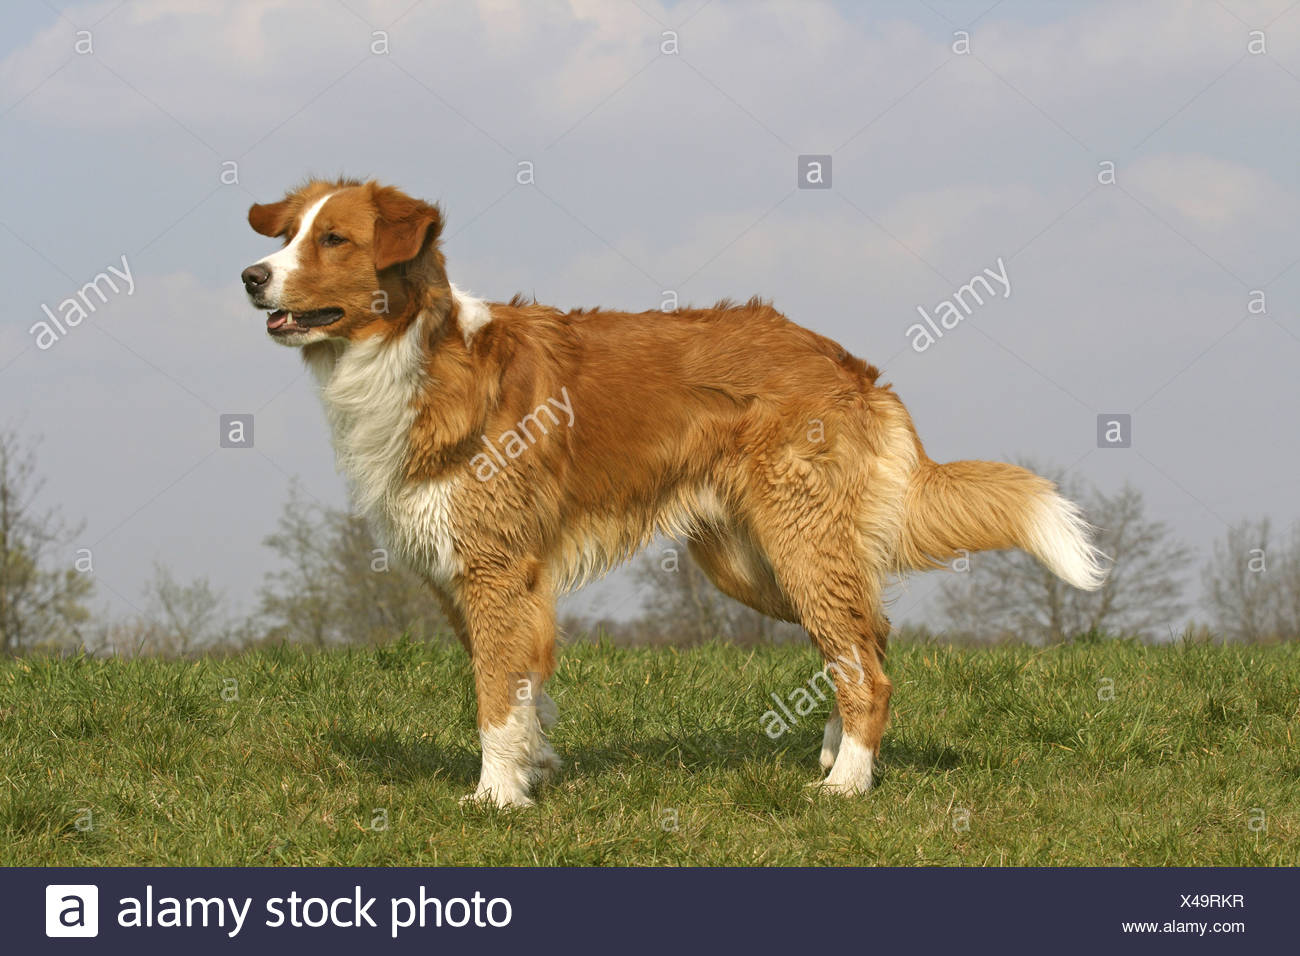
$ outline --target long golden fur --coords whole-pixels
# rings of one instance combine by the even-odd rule
[[[520,300],[485,304],[450,285],[439,241],[441,211],[375,182],[308,182],[277,203],[253,206],[248,220],[260,233],[285,237],[287,249],[244,271],[253,303],[273,310],[267,329],[280,341],[299,346],[320,381],[343,469],[394,548],[429,579],[473,662],[484,763],[477,796],[505,804],[528,803],[531,786],[559,765],[541,728],[553,715],[543,685],[554,669],[555,596],[628,558],[658,532],[685,537],[696,560],[722,591],[764,613],[803,625],[827,662],[853,660],[857,668],[835,668],[837,704],[826,733],[827,789],[849,793],[866,791],[888,716],[891,685],[883,670],[889,625],[880,596],[888,576],[935,565],[963,549],[1025,547],[1074,585],[1096,587],[1102,575],[1078,512],[1044,479],[1012,465],[984,462],[935,463],[927,457],[905,407],[876,370],[829,339],[800,327],[760,300],[670,312],[562,311]]]

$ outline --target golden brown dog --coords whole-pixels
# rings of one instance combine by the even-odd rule
[[[1096,589],[1104,576],[1080,513],[1047,480],[1010,464],[970,461],[938,465],[927,457],[903,405],[874,369],[829,340],[794,324],[760,300],[670,312],[559,311],[545,306],[479,301],[450,285],[439,243],[440,209],[375,182],[311,181],[276,203],[253,205],[248,220],[257,233],[285,238],[285,247],[244,270],[242,278],[255,307],[268,310],[267,331],[276,341],[299,348],[320,385],[340,467],[393,550],[428,579],[473,661],[483,768],[475,796],[504,805],[528,804],[532,786],[559,765],[544,733],[556,711],[542,687],[554,668],[555,596],[630,557],[658,531],[687,538],[694,557],[723,592],[767,614],[803,625],[827,662],[861,661],[851,676],[834,669],[837,701],[823,740],[824,788],[841,793],[866,792],[887,720],[891,686],[882,669],[889,624],[882,610],[882,587],[889,575],[932,567],[960,551],[1023,547],[1072,586]]]

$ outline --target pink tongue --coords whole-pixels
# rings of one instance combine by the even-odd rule
[[[288,312],[278,310],[269,314],[266,326],[268,330],[279,328],[288,321]]]

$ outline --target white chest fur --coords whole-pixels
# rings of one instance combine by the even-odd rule
[[[415,404],[425,380],[423,346],[424,316],[419,317],[400,340],[384,342],[379,336],[327,349],[313,349],[308,361],[321,389],[339,468],[351,484],[357,509],[373,521],[386,545],[394,550],[398,557],[437,582],[447,581],[461,571],[454,535],[454,500],[459,479],[408,480],[404,474],[409,454],[409,435],[417,413]]]

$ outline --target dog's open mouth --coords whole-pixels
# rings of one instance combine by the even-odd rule
[[[340,308],[326,308],[304,312],[292,312],[280,309],[268,313],[266,327],[268,332],[274,335],[306,331],[310,329],[329,325],[343,317],[344,310]]]

